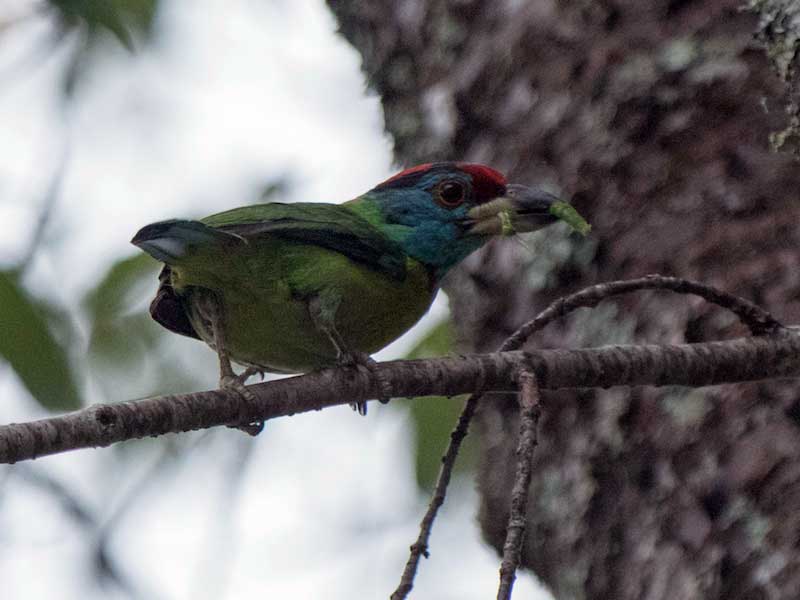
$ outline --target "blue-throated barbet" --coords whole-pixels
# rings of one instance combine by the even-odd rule
[[[198,220],[167,220],[145,226],[131,242],[166,265],[160,274],[160,286],[149,310],[155,320],[171,331],[202,340],[219,353],[223,386],[244,381],[234,376],[229,359],[263,372],[295,373],[336,364],[370,364],[369,354],[381,349],[412,327],[428,311],[444,274],[494,236],[534,230],[557,220],[551,210],[557,198],[541,190],[507,183],[502,174],[484,165],[443,162],[417,166],[401,172],[345,204],[307,203],[267,203],[236,208]]]

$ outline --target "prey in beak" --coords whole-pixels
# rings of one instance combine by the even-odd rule
[[[533,188],[517,184],[509,184],[504,195],[474,207],[468,213],[468,233],[476,235],[496,235],[509,236],[514,234],[534,231],[557,221],[561,218],[553,208],[566,204],[550,193],[538,188]]]

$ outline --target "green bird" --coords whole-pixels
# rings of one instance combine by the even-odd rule
[[[203,341],[219,354],[222,387],[234,388],[245,394],[244,381],[255,372],[297,373],[334,365],[363,365],[374,371],[374,361],[368,356],[396,339],[413,326],[429,309],[444,274],[494,236],[531,231],[559,220],[550,210],[558,200],[546,191],[508,183],[499,171],[477,164],[442,162],[421,165],[402,171],[361,196],[342,204],[310,203],[269,203],[240,207],[197,220],[167,220],[144,226],[131,242],[164,264],[157,293],[150,307],[152,318],[171,331]],[[241,376],[234,375],[230,360],[249,367]],[[356,405],[361,415],[366,413],[365,403]]]

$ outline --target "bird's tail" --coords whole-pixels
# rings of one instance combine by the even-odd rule
[[[172,219],[158,222],[145,226],[136,233],[131,242],[158,260],[168,264],[173,265],[190,255],[198,248],[244,242],[243,238],[235,234],[219,230],[204,224],[200,221]]]

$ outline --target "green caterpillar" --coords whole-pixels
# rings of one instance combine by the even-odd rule
[[[591,227],[579,213],[575,209],[572,205],[562,201],[557,201],[550,206],[549,212],[554,216],[569,225],[571,229],[585,237],[589,232]]]

